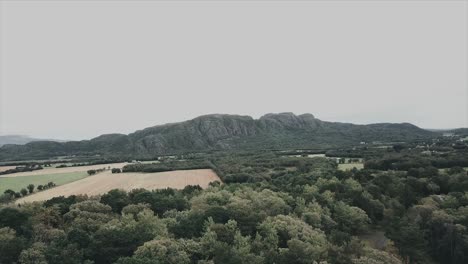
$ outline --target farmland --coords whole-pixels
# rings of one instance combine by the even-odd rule
[[[0,172],[6,171],[12,169],[16,168],[16,166],[0,166]]]
[[[362,163],[345,163],[343,164],[338,164],[338,169],[343,171],[350,170],[354,168],[358,169],[362,169],[364,168],[364,164]]]
[[[154,173],[123,173],[113,174],[109,171],[104,172],[87,178],[28,196],[18,200],[19,203],[25,202],[40,201],[50,199],[59,196],[68,196],[72,195],[85,194],[90,196],[95,195],[104,194],[113,189],[121,189],[129,191],[133,189],[144,188],[149,190],[154,189],[162,189],[167,188],[182,189],[188,185],[198,185],[203,188],[206,188],[210,182],[216,181],[220,181],[219,177],[211,170],[207,169],[200,170],[189,170]]]
[[[399,143],[385,149],[364,145],[331,149],[324,153],[311,149],[222,151],[165,156],[152,156],[140,161],[137,157],[102,160],[73,160],[66,163],[39,163],[43,169],[0,176],[0,186],[15,188],[15,192],[7,191],[2,196],[0,210],[0,263],[38,263],[24,261],[33,253],[50,264],[60,264],[65,259],[76,259],[75,264],[89,263],[118,264],[153,263],[228,263],[232,264],[243,263],[324,263],[383,263],[400,264],[410,258],[412,263],[467,263],[466,225],[468,173],[468,145],[449,139],[434,139],[438,141]],[[44,184],[50,181],[55,182],[43,190],[29,194],[27,190],[17,191],[30,185]],[[17,251],[1,252],[2,242]],[[183,258],[167,262],[173,254]],[[431,252],[431,245],[444,250]],[[30,161],[16,166],[32,166]],[[59,243],[49,240],[59,235]],[[113,173],[110,168],[122,168]],[[223,184],[208,184],[218,180]],[[79,164],[99,164],[83,166]]]
[[[34,184],[35,186],[48,184],[46,183],[51,182],[57,184],[55,185],[60,185],[68,183],[79,180],[87,176],[86,172],[83,171],[81,172],[57,173],[27,176],[17,177],[0,177],[0,192],[2,193],[6,190],[10,189],[16,192],[30,184]]]
[[[30,171],[26,172],[22,172],[10,174],[4,176],[0,176],[1,177],[13,177],[34,176],[41,176],[45,174],[62,174],[76,172],[85,172],[89,170],[94,170],[98,169],[111,167],[112,168],[121,168],[128,163],[111,163],[109,164],[103,164],[84,166],[79,166],[60,168],[45,168],[41,170]]]
[[[32,171],[8,174],[0,176],[0,193],[2,193],[6,190],[10,189],[18,193],[22,188],[26,188],[27,185],[32,184],[36,186],[40,185],[44,185],[52,181],[56,185],[62,185],[85,178],[88,170],[93,170],[105,168],[121,168],[127,163],[113,163],[111,164],[104,164],[84,166],[67,167],[63,168],[45,167],[44,169]],[[6,170],[15,168],[15,166],[5,166],[0,168]]]

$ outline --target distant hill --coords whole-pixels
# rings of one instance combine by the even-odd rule
[[[432,132],[436,132],[442,134],[447,133],[451,133],[455,135],[462,136],[468,136],[468,128],[458,128],[454,129],[425,129]]]
[[[457,135],[464,136],[468,136],[468,128],[457,128],[459,129],[455,129],[448,131],[451,132]]]
[[[0,146],[8,144],[12,144],[23,145],[27,143],[35,141],[40,141],[45,139],[30,138],[32,137],[21,135],[5,135],[1,136],[0,134]]]
[[[19,146],[11,145],[6,145],[0,148],[0,160],[12,160],[75,155],[98,155],[109,157],[150,158],[158,155],[215,150],[244,149],[316,148],[326,148],[336,146],[346,146],[365,141],[395,142],[429,138],[437,134],[407,123],[394,124],[386,123],[363,125],[322,121],[316,118],[311,114],[295,115],[291,113],[281,113],[277,114],[267,114],[258,119],[248,116],[217,114],[201,116],[187,121],[150,127],[127,135],[121,134],[112,134],[102,135],[91,140],[63,142],[38,141]]]

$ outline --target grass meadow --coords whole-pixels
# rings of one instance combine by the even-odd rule
[[[2,194],[5,190],[10,189],[17,192],[18,191],[30,184],[34,184],[36,188],[39,185],[44,185],[49,182],[53,182],[57,185],[61,185],[82,179],[83,178],[87,177],[87,173],[84,171],[80,172],[73,172],[65,173],[47,174],[37,175],[17,177],[5,177],[7,176],[0,177],[0,194]]]

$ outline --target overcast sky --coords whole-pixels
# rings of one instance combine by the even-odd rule
[[[333,1],[329,2],[243,1],[179,1],[175,2],[151,1],[62,1],[1,1],[0,134],[27,134],[35,137],[63,139],[86,139],[105,133],[127,133],[153,125],[190,119],[203,114],[220,113],[250,115],[256,118],[270,112],[311,113],[323,120],[359,123],[392,122],[410,122],[425,128],[468,127],[467,56],[467,1]]]

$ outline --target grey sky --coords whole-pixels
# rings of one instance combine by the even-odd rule
[[[355,1],[307,2],[261,1],[247,2],[179,1],[175,2],[151,1],[62,1],[1,1],[0,134],[25,134],[37,137],[68,139],[82,139],[113,132],[127,133],[152,125],[186,120],[203,114],[216,113],[246,114],[257,117],[269,112],[311,113],[323,120],[359,123],[390,122],[410,122],[422,127],[445,128],[468,126],[467,61],[467,3],[463,1]]]

